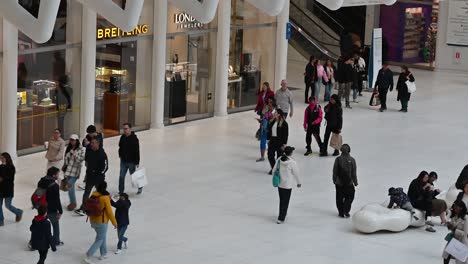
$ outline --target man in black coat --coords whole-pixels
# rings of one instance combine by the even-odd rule
[[[140,159],[140,153],[139,142],[138,138],[135,133],[131,129],[131,123],[123,123],[123,134],[120,139],[119,144],[119,156],[121,160],[120,163],[119,191],[119,194],[123,194],[125,191],[125,178],[128,171],[130,171],[130,174],[133,174],[139,165]],[[141,194],[143,188],[139,188],[137,194]]]
[[[311,90],[313,95],[314,94],[314,90],[313,89],[315,81],[316,71],[314,64],[315,60],[315,59],[314,55],[310,56],[309,62],[306,66],[304,75],[305,75],[304,79],[305,83],[305,103],[308,104],[309,94],[309,90]]]
[[[84,217],[85,214],[83,206],[85,202],[89,197],[93,188],[98,186],[101,183],[105,181],[105,174],[108,169],[108,160],[107,155],[102,147],[100,142],[98,138],[96,137],[91,139],[89,150],[88,148],[85,155],[86,171],[86,184],[81,207],[74,212]]]
[[[53,235],[52,240],[55,246],[60,246],[64,244],[60,239],[60,230],[59,221],[63,212],[60,197],[60,192],[58,184],[56,182],[58,178],[60,171],[57,167],[52,167],[47,170],[47,175],[39,180],[38,187],[46,190],[47,212],[47,216],[50,221],[52,225],[53,231]]]
[[[388,64],[383,62],[383,66],[381,70],[379,70],[378,76],[376,82],[375,88],[373,88],[379,90],[378,91],[381,104],[380,112],[386,111],[387,109],[386,100],[387,102],[387,94],[389,90],[393,92],[394,85],[393,76],[393,72],[388,68]]]

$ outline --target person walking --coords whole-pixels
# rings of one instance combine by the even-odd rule
[[[3,203],[5,200],[5,207],[16,216],[15,222],[20,222],[23,215],[23,211],[17,208],[12,205],[12,201],[14,196],[14,185],[16,170],[11,157],[9,153],[4,152],[0,156],[0,163],[1,161],[0,168],[0,226],[4,225]]]
[[[290,90],[288,89],[286,80],[282,80],[281,83],[281,87],[275,94],[275,98],[277,105],[278,108],[282,110],[284,119],[287,119],[288,113],[291,118],[293,115],[293,96]]]
[[[323,117],[323,113],[321,108],[318,102],[316,97],[309,97],[309,104],[305,110],[304,115],[304,119],[303,126],[306,133],[306,152],[303,156],[308,156],[312,154],[311,144],[312,142],[312,134],[316,140],[319,147],[319,151],[323,149],[323,143],[320,137],[320,127]]]
[[[75,182],[79,179],[86,151],[81,145],[78,135],[72,134],[69,139],[69,143],[65,152],[64,165],[62,169],[66,181],[69,186],[68,193],[70,203],[67,207],[68,211],[74,211],[77,205],[75,189]]]
[[[139,166],[140,160],[140,153],[139,140],[135,133],[132,131],[132,127],[130,123],[124,123],[122,127],[123,129],[123,134],[120,139],[119,144],[119,156],[121,160],[120,163],[119,191],[119,195],[125,192],[125,180],[128,170],[132,175]],[[138,195],[142,193],[143,188],[139,188],[137,193]]]
[[[120,255],[122,247],[122,243],[124,243],[125,248],[128,248],[128,238],[124,236],[129,225],[129,210],[131,206],[131,203],[127,194],[123,192],[115,203],[112,199],[110,204],[116,209],[115,213],[115,217],[117,222],[117,226],[118,240],[117,249],[115,252],[116,255]]]
[[[384,62],[381,70],[379,70],[378,76],[376,82],[374,90],[374,93],[378,92],[380,101],[381,103],[381,107],[378,111],[383,112],[387,110],[387,93],[393,91],[394,85],[393,76],[393,72],[389,69],[388,64],[389,63]]]
[[[96,187],[96,191],[91,195],[97,199],[98,199],[101,213],[97,216],[90,216],[89,219],[91,226],[96,232],[96,237],[94,242],[86,253],[86,257],[83,261],[88,264],[93,264],[91,259],[98,249],[100,250],[100,255],[99,260],[107,259],[107,236],[108,222],[111,221],[112,225],[117,229],[117,222],[111,207],[111,200],[109,192],[107,190],[107,182],[101,181]]]
[[[325,86],[325,90],[324,101],[326,102],[330,101],[330,97],[332,89],[335,85],[336,82],[335,77],[336,69],[334,65],[333,66],[333,61],[330,59],[326,60],[325,71],[329,81],[327,82]]]
[[[401,109],[398,111],[406,113],[408,112],[408,103],[410,99],[411,95],[408,90],[408,87],[406,83],[407,81],[411,82],[415,82],[415,79],[413,75],[409,70],[407,66],[403,65],[405,66],[401,66],[401,72],[399,76],[396,89],[398,92],[397,100],[401,102]]]
[[[321,152],[323,156],[328,156],[328,144],[330,139],[331,133],[340,134],[342,129],[343,121],[343,111],[341,102],[337,94],[333,94],[328,105],[324,107],[325,114],[326,126],[326,130],[324,135],[323,148]],[[338,156],[340,151],[336,148],[332,156]]]
[[[47,159],[47,169],[51,168],[52,167],[60,168],[63,166],[63,162],[65,147],[65,142],[61,137],[61,131],[58,127],[54,131],[47,144],[46,143],[47,150],[45,158]]]
[[[284,113],[281,109],[277,109],[277,110],[269,124],[268,131],[268,135],[267,139],[269,140],[268,147],[268,158],[271,168],[273,168],[276,162],[275,153],[278,158],[282,156],[284,148],[287,146],[289,131],[288,124],[284,117]],[[270,170],[269,175],[271,175],[273,170]]]
[[[47,208],[44,206],[40,206],[38,209],[38,215],[34,217],[34,218],[30,227],[31,235],[30,246],[32,250],[37,250],[39,253],[39,260],[36,264],[44,264],[47,257],[48,251],[51,248],[54,253],[56,250],[56,245],[52,237],[51,230],[51,224],[47,217]]]
[[[255,161],[257,162],[261,162],[265,160],[265,155],[267,147],[268,128],[270,120],[273,118],[274,113],[276,110],[276,106],[275,99],[271,97],[269,99],[268,97],[268,102],[265,106],[262,114],[262,118],[257,119],[260,124],[260,154],[261,154],[260,158]]]
[[[357,74],[356,91],[356,95],[355,97],[353,93],[353,98],[356,103],[356,99],[354,97],[358,98],[357,97],[357,95],[362,96],[363,84],[366,73],[366,64],[365,60],[361,57],[361,52],[357,50],[354,54],[354,68]]]
[[[102,133],[98,132],[97,131],[96,127],[93,125],[89,125],[86,130],[87,134],[83,140],[82,145],[86,150],[90,149],[91,147],[91,141],[93,138],[97,138],[100,144],[100,147],[103,148],[104,139],[104,135]],[[83,181],[83,183],[78,185],[78,188],[85,190],[86,179],[86,175]]]
[[[357,167],[355,159],[350,155],[351,149],[348,144],[344,144],[341,148],[341,156],[337,157],[334,164],[333,171],[333,183],[335,184],[336,192],[336,203],[338,211],[339,217],[346,218],[350,218],[350,212],[351,208],[355,195],[355,189],[358,185],[357,174]]]
[[[309,90],[314,88],[314,86],[316,75],[315,61],[315,57],[313,56],[314,55],[310,56],[309,61],[306,66],[305,69],[304,77],[305,85],[305,97],[304,101],[307,105],[308,104],[309,92]],[[312,94],[315,92],[312,90]]]
[[[86,171],[86,183],[85,190],[83,195],[82,204],[79,209],[74,211],[79,215],[83,216],[85,215],[84,208],[84,202],[88,199],[92,189],[100,184],[105,181],[105,174],[108,169],[108,160],[107,155],[101,145],[97,137],[91,140],[90,147],[85,153]]]
[[[428,184],[429,176],[426,171],[422,171],[417,178],[412,181],[408,189],[408,196],[413,207],[422,211],[425,212],[425,220],[432,215],[432,196],[431,187],[429,183]],[[432,226],[434,225],[430,221],[426,221],[427,226],[425,231],[432,232],[436,232]]]
[[[354,71],[352,65],[352,59],[348,57],[342,57],[339,61],[338,73],[339,85],[339,91],[338,95],[340,99],[340,101],[343,97],[345,98],[346,108],[347,108],[351,109],[350,102],[350,92],[352,87],[354,75]]]
[[[38,183],[38,187],[46,190],[47,212],[47,216],[50,221],[52,225],[53,233],[52,242],[57,246],[61,246],[65,244],[60,240],[60,227],[59,222],[61,217],[63,213],[60,197],[60,193],[59,186],[57,182],[60,172],[59,168],[52,167],[47,170],[47,175],[42,178]]]
[[[279,200],[279,213],[277,221],[277,224],[283,224],[286,218],[288,210],[292,189],[296,185],[299,189],[302,186],[301,179],[299,175],[299,170],[296,161],[292,157],[293,151],[296,150],[292,147],[288,146],[284,149],[283,155],[276,161],[273,171],[275,171],[279,169],[280,181],[278,188]]]
[[[258,94],[257,104],[255,110],[256,113],[261,117],[262,117],[263,111],[267,103],[269,98],[274,98],[274,92],[271,90],[270,85],[268,82],[264,82],[261,89]]]
[[[316,73],[315,83],[315,87],[314,91],[313,96],[317,98],[317,102],[319,99],[319,97],[322,84],[327,84],[329,80],[328,77],[327,73],[325,70],[324,66],[321,63],[323,62],[319,59],[317,59],[315,65],[315,69],[316,69],[315,73]]]

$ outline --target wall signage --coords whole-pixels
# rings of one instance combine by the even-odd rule
[[[97,32],[97,38],[98,40],[105,39],[110,39],[123,37],[134,36],[145,34],[149,33],[149,26],[145,24],[141,24],[143,25],[138,25],[133,31],[129,31],[127,32],[123,31],[119,28],[115,27],[110,28],[98,29]]]
[[[177,29],[198,29],[203,27],[205,25],[204,24],[198,21],[192,16],[186,13],[178,13],[174,14],[174,22],[177,26]]]
[[[468,46],[468,0],[448,0],[449,9],[447,29],[447,44],[457,46]]]

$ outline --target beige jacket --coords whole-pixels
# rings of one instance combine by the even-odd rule
[[[50,138],[48,147],[46,155],[46,159],[51,162],[63,160],[64,156],[65,146],[66,145],[65,141],[61,138],[57,139],[59,140],[55,140],[52,138],[54,137]]]

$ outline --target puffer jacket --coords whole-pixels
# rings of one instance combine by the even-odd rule
[[[299,184],[301,184],[301,179],[299,175],[299,170],[296,161],[290,157],[287,158],[287,160],[283,161],[283,157],[279,159],[278,159],[272,171],[276,171],[276,170],[279,165],[280,175],[280,181],[279,188],[286,189],[291,189]]]
[[[357,173],[357,169],[356,162],[354,158],[350,156],[350,149],[347,145],[343,145],[341,149],[342,154],[335,160],[333,171],[333,183],[338,186],[346,186],[351,185],[358,186]]]

